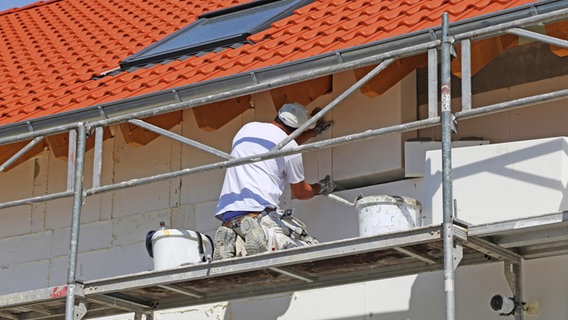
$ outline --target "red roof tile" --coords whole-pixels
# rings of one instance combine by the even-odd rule
[[[169,63],[135,70],[115,73],[102,77],[95,77],[118,67],[120,61],[164,37],[196,20],[200,14],[246,2],[242,0],[213,1],[209,0],[176,1],[172,0],[153,1],[147,0],[52,0],[0,13],[0,75],[3,80],[0,84],[0,126],[16,122],[59,113],[239,73],[334,51],[440,25],[442,11],[448,11],[452,22],[482,15],[530,3],[535,0],[320,0],[295,11],[293,16],[274,23],[272,27],[248,38],[254,43]]]

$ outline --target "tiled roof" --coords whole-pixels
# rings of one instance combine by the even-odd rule
[[[223,1],[203,0],[182,1],[166,0],[51,0],[0,13],[0,126],[168,89],[301,59],[434,27],[440,26],[442,12],[448,12],[451,23],[535,2],[528,0],[318,0],[296,11],[294,15],[273,24],[271,28],[250,37],[251,43],[163,64],[100,76],[118,67],[121,60],[196,20],[202,13],[247,2],[247,0],[227,0]]]

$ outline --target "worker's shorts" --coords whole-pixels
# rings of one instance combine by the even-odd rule
[[[282,212],[278,211],[272,211],[260,219],[260,224],[265,232],[266,237],[269,250],[281,250],[296,247],[317,244],[319,241],[308,235],[305,224],[291,215],[282,215]]]
[[[298,219],[290,215],[285,215],[283,211],[279,210],[274,210],[256,219],[262,228],[265,234],[267,242],[267,247],[269,251],[276,251],[301,246],[313,245],[318,243],[318,241],[312,237],[308,235],[305,224]],[[237,255],[243,249],[244,245],[241,237],[238,237],[237,244]],[[237,233],[240,233],[240,230],[236,229]]]

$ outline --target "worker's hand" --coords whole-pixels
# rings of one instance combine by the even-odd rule
[[[326,177],[318,182],[320,186],[320,190],[318,194],[323,195],[327,195],[331,193],[335,190],[336,186],[336,185],[331,179],[330,175],[326,175]]]
[[[317,108],[314,108],[310,114],[311,118],[312,117],[318,113],[318,112],[322,110],[320,107],[315,107]]]
[[[333,121],[327,121],[323,118],[322,118],[317,121],[315,126],[313,129],[316,135],[316,136],[321,134],[331,127],[334,123]],[[317,107],[312,110],[311,115],[312,116],[316,115],[320,110],[321,112],[321,108]]]
[[[314,127],[314,131],[316,135],[316,136],[321,134],[331,127],[334,123],[333,121],[325,121],[325,119],[323,117],[316,122],[316,126]]]

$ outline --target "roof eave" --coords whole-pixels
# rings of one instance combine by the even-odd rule
[[[122,122],[135,118],[142,118],[224,100],[231,98],[259,92],[332,74],[378,63],[388,58],[398,58],[426,51],[439,43],[441,27],[423,30],[406,35],[366,44],[287,63],[167,90],[99,105],[95,105],[81,109],[7,125],[0,127],[0,145],[31,139],[36,136],[60,133],[75,127],[77,123],[88,122],[95,126]],[[488,37],[513,27],[528,27],[538,24],[568,19],[568,2],[555,0],[538,2],[528,5],[472,19],[461,21],[450,25],[450,35],[474,34],[478,38]]]

